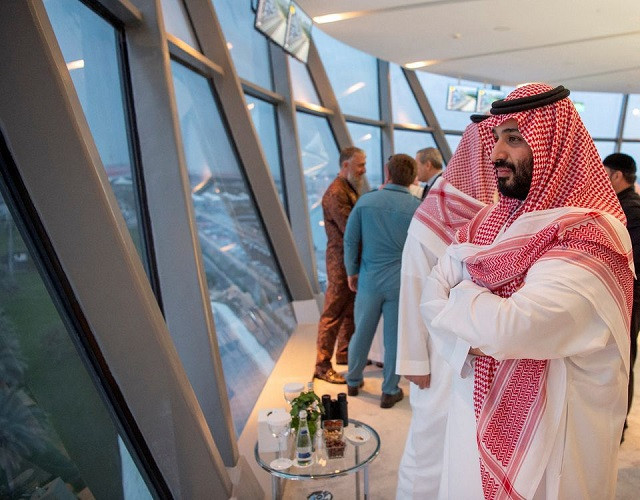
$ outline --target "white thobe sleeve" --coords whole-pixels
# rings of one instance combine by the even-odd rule
[[[465,278],[465,269],[463,263],[451,257],[447,251],[441,258],[428,277],[425,278],[420,307],[422,316],[431,334],[431,339],[434,347],[453,369],[456,373],[464,378],[471,373],[473,355],[469,355],[469,349],[473,346],[464,339],[455,335],[454,331],[443,329],[432,323],[433,318],[442,312],[448,304],[451,290]]]
[[[610,339],[611,331],[596,310],[593,301],[587,297],[588,291],[601,288],[597,277],[592,273],[559,259],[547,259],[539,261],[531,267],[522,287],[508,298],[502,298],[465,278],[456,285],[456,280],[462,277],[461,263],[447,256],[442,258],[429,278],[421,309],[433,335],[447,339],[455,338],[457,343],[464,342],[499,360],[508,359],[553,359],[588,354],[604,347]],[[460,366],[452,363],[454,369]]]
[[[398,336],[396,366],[396,373],[400,375],[425,375],[430,374],[430,365],[428,347],[428,333],[420,312],[421,297],[425,281],[437,261],[435,253],[427,247],[410,231],[405,242],[402,259],[398,322]]]

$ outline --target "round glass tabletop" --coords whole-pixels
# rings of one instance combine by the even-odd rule
[[[349,419],[349,425],[344,428],[344,440],[346,444],[343,457],[339,458],[328,458],[327,452],[319,454],[314,452],[313,460],[311,465],[303,467],[296,466],[295,463],[287,469],[283,470],[274,469],[269,465],[277,456],[277,452],[260,452],[259,443],[255,445],[254,452],[257,463],[265,470],[275,476],[287,479],[297,480],[327,478],[348,474],[358,471],[372,461],[379,454],[380,446],[380,439],[378,433],[370,426],[357,420]],[[286,450],[283,446],[283,456],[293,459],[295,453],[294,432],[287,439]]]

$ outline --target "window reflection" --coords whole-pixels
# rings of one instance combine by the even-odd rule
[[[163,19],[166,31],[176,37],[182,40],[196,50],[201,51],[197,42],[184,7],[183,0],[161,0],[161,6],[163,14]]]
[[[614,152],[616,144],[615,141],[593,141],[599,154],[601,159],[603,159],[610,154]]]
[[[273,90],[267,38],[256,30],[254,26],[255,20],[255,12],[251,9],[252,2],[246,1],[212,0],[226,39],[228,47],[238,74],[240,77],[267,89]]]
[[[314,104],[320,106],[322,105],[310,76],[306,65],[289,55],[288,58],[291,77],[291,83],[294,100],[306,103]]]
[[[623,142],[620,149],[620,152],[627,154],[633,157],[636,162],[636,164],[640,163],[640,142]],[[614,152],[613,150],[610,152]]]
[[[347,124],[354,146],[361,148],[365,151],[367,157],[366,162],[366,174],[370,187],[373,189],[377,188],[382,182],[383,176],[383,164],[381,156],[381,132],[379,127],[349,122]]]
[[[106,407],[71,340],[70,335],[57,312],[4,200],[0,195],[0,499],[71,498],[147,499],[151,496],[122,441]]]
[[[380,119],[378,91],[377,62],[376,58],[349,46],[327,35],[319,29],[315,29],[313,37],[341,109],[342,113],[374,119]],[[345,68],[350,68],[346,72]]]
[[[283,207],[286,207],[284,196],[284,189],[282,181],[282,168],[278,134],[276,120],[276,111],[274,105],[253,97],[249,95],[245,95],[247,106],[260,139],[262,147],[269,165],[272,177],[280,198]]]
[[[617,136],[617,131],[622,109],[622,94],[616,94],[600,92],[585,92],[571,91],[570,98],[573,102],[589,134],[594,138],[613,138]]]
[[[628,100],[625,117],[623,139],[640,139],[640,95],[636,94],[630,94]]]
[[[213,313],[233,418],[236,430],[240,434],[265,382],[295,325],[292,308],[289,297],[265,236],[263,226],[223,124],[211,87],[206,79],[176,62],[172,62],[172,70],[194,208]]]
[[[316,262],[319,283],[322,290],[326,288],[327,277],[325,256],[327,243],[321,201],[325,191],[338,174],[339,170],[339,151],[326,119],[298,111],[297,116],[298,129],[302,154],[302,160],[310,219]]]
[[[140,254],[144,259],[142,236],[139,221],[137,196],[132,166],[131,149],[125,112],[125,104],[118,51],[118,34],[114,27],[77,0],[45,0],[45,6],[96,145],[119,206],[133,240]]]
[[[430,133],[397,129],[394,132],[394,145],[395,153],[403,153],[415,157],[416,152],[421,149],[428,147],[437,147],[435,141]]]
[[[392,101],[393,119],[394,123],[419,125],[425,127],[426,123],[418,105],[414,95],[401,68],[396,64],[390,64],[391,93]]]
[[[453,154],[456,150],[461,140],[461,135],[446,134],[446,138],[450,149],[452,153]]]

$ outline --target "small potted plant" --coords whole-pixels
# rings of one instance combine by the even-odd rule
[[[299,412],[302,410],[306,410],[307,414],[307,422],[312,439],[320,422],[320,417],[325,412],[320,398],[311,390],[306,392],[302,392],[295,398],[291,402],[291,409],[290,413],[292,417],[291,427],[297,432],[299,425]]]

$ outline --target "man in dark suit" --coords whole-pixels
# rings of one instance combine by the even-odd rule
[[[606,157],[603,162],[613,187],[627,219],[627,228],[631,238],[636,276],[640,271],[640,195],[635,191],[636,173],[636,163],[632,157],[623,153],[615,153]],[[630,353],[630,367],[628,397],[628,412],[632,404],[634,382],[633,369],[637,353],[637,339],[640,326],[640,282],[634,278],[633,303],[630,326],[630,338],[631,342]],[[625,430],[628,425],[625,420]]]

